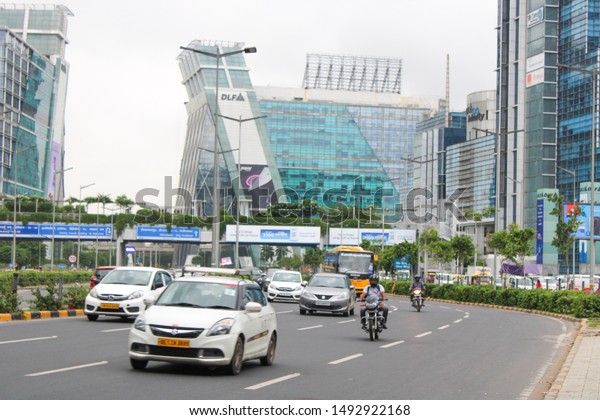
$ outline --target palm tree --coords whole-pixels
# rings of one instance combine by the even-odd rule
[[[105,213],[105,208],[106,204],[110,204],[113,203],[113,202],[109,195],[105,195],[101,193],[99,193],[96,198],[97,199],[97,203],[101,203],[102,204],[103,212],[103,216]]]
[[[135,202],[124,195],[118,195],[114,201],[114,203],[126,212],[126,213],[130,213],[132,207]]]

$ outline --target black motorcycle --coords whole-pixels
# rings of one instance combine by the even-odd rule
[[[383,311],[380,309],[383,305],[382,301],[373,295],[369,295],[364,302],[361,302],[361,309],[364,305],[366,309],[365,314],[366,320],[365,324],[366,328],[365,330],[369,335],[371,342],[379,338],[379,334],[382,332],[384,320],[383,317]]]

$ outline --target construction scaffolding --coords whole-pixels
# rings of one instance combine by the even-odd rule
[[[402,60],[397,58],[370,57],[312,54],[307,54],[306,66],[303,84],[303,88],[310,89],[343,90],[350,91],[365,91],[372,92],[401,93],[401,82]]]

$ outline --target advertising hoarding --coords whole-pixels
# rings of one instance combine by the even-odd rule
[[[87,240],[91,239],[106,240],[112,240],[113,234],[112,226],[108,225],[81,225],[80,231],[77,224],[45,224],[29,223],[25,225],[18,223],[16,226],[16,238],[44,239],[50,239],[54,236],[55,239],[79,239]],[[13,237],[13,223],[0,223],[0,238]],[[54,235],[53,232],[53,225],[54,227]]]
[[[373,244],[381,244],[383,239],[386,246],[397,244],[406,241],[411,242],[415,242],[416,238],[416,231],[407,229],[360,229],[360,239],[359,236],[359,229],[351,228],[347,229],[335,228],[329,229],[329,245],[359,245],[362,241],[367,240]]]
[[[194,227],[176,227],[174,226],[169,229],[164,225],[145,225],[145,226],[136,226],[136,239],[141,240],[182,241],[188,240],[193,241],[200,241],[201,237],[200,228]]]
[[[270,244],[308,245],[320,245],[320,227],[290,226],[268,226],[246,225],[239,225],[239,243]],[[236,242],[236,225],[226,225],[226,242]]]

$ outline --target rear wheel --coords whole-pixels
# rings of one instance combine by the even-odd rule
[[[369,336],[371,341],[374,341],[376,332],[375,331],[374,321],[373,319],[369,319],[368,321],[369,325],[368,324]]]
[[[235,375],[239,374],[242,368],[243,362],[243,343],[241,337],[238,337],[234,350],[232,358],[229,365],[226,368],[227,373],[231,375]]]
[[[130,363],[133,369],[139,370],[143,370],[147,365],[148,361],[144,360],[140,360],[132,358],[130,358]]]
[[[87,317],[89,321],[95,321],[97,320],[99,316],[95,314],[87,314]]]
[[[264,366],[271,366],[273,363],[275,355],[276,349],[277,339],[276,334],[274,331],[269,342],[269,344],[266,355],[260,358],[260,363]]]

